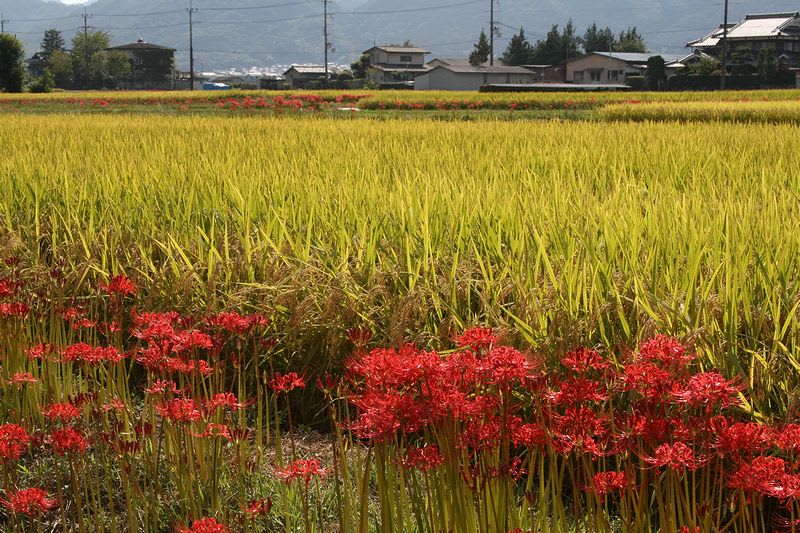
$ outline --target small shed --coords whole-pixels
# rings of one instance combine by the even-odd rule
[[[517,66],[466,66],[441,64],[430,69],[425,73],[416,77],[414,81],[415,90],[440,90],[463,91],[477,91],[483,86],[494,84],[522,84],[533,83],[539,80],[538,74],[523,67]]]

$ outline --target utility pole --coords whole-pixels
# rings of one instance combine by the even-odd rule
[[[489,63],[491,67],[494,63],[494,41],[495,33],[494,10],[494,4],[495,0],[490,0],[490,46]]]
[[[189,57],[190,67],[190,91],[194,91],[195,79],[194,61],[193,44],[193,15],[197,10],[193,8],[193,4],[192,0],[189,0],[189,6],[188,10],[189,20],[189,51],[190,59]]]
[[[329,42],[328,23],[328,5],[331,0],[323,0],[324,10],[324,27],[323,31],[324,35],[324,77],[323,86],[327,89],[329,82],[329,51],[331,47],[331,43]]]
[[[84,9],[84,13],[81,15],[83,19],[84,47],[84,70],[83,74],[84,80],[84,89],[88,89],[90,65],[89,66],[90,59],[89,52],[88,29],[89,31],[88,21],[93,15],[87,13],[86,7]]]
[[[728,0],[724,0],[724,18],[723,27],[722,50],[721,75],[720,86],[720,90],[725,90],[726,86],[727,66],[727,45],[728,23]]]
[[[5,23],[10,22],[9,20],[5,19],[4,20],[4,15],[0,13],[0,35],[4,34],[5,32]]]

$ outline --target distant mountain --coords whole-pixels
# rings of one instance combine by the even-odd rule
[[[195,0],[195,56],[198,69],[203,70],[298,63],[319,63],[322,59],[322,0]],[[329,55],[332,63],[350,63],[373,44],[400,43],[409,40],[430,50],[433,56],[465,57],[482,28],[488,29],[489,0],[338,0],[334,0],[328,9],[333,13],[330,30],[334,51]],[[501,0],[495,8],[502,35],[497,41],[496,51],[499,56],[513,33],[522,25],[532,41],[546,33],[552,24],[563,24],[571,18],[581,34],[593,21],[617,31],[636,25],[645,37],[652,52],[681,52],[685,42],[703,34],[721,22],[722,6],[688,0],[523,0]],[[110,32],[115,45],[140,39],[177,48],[176,61],[179,68],[188,68],[188,45],[187,0],[97,0],[87,6],[90,26]],[[53,0],[0,0],[0,12],[9,22],[5,28],[23,39],[28,55],[37,51],[43,30],[54,28],[61,30],[68,42],[83,23],[83,6],[61,4]],[[784,0],[732,2],[730,20],[735,21],[747,13],[800,10],[800,4]]]

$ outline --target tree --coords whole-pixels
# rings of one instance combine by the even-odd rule
[[[491,51],[487,36],[482,29],[478,42],[474,46],[474,50],[470,53],[469,58],[470,65],[477,67],[487,62]]]
[[[772,50],[766,49],[762,49],[759,54],[758,63],[758,71],[762,80],[767,81],[771,81],[775,79],[778,71],[778,67],[775,56]]]
[[[543,40],[539,39],[533,49],[531,63],[538,64],[546,64],[550,65],[560,63],[570,57],[575,57],[580,55],[580,38],[576,35],[573,23],[571,19],[560,33],[558,25],[553,25]]]
[[[14,36],[10,34],[0,34],[0,91],[12,93],[17,93],[22,92],[24,83],[25,72],[23,64],[23,57],[24,51],[21,42]]]
[[[732,58],[731,74],[738,76],[749,75],[753,74],[756,70],[753,64],[753,59],[754,61],[752,50],[746,46],[740,46],[732,53],[731,60]]]
[[[507,65],[518,65],[529,64],[531,60],[533,49],[525,36],[524,29],[520,28],[519,34],[513,36],[510,41],[506,50],[501,58],[502,62]]]
[[[658,55],[649,58],[647,62],[647,73],[648,83],[651,90],[659,90],[663,88],[667,80],[667,72],[665,60],[662,56]]]
[[[564,53],[565,59],[576,57],[580,55],[580,49],[581,39],[577,34],[571,18],[565,26],[561,36],[561,49]]]
[[[100,70],[93,62],[97,59],[101,59],[96,54],[105,50],[110,46],[110,35],[106,32],[94,30],[86,33],[79,31],[72,40],[72,49],[71,56],[73,68],[75,85],[84,88],[97,88],[101,85],[103,80],[97,77]]]
[[[691,67],[691,73],[698,76],[720,75],[720,62],[710,57],[703,57],[697,64]]]
[[[647,49],[643,36],[639,34],[636,27],[633,27],[621,32],[618,37],[615,50],[619,52],[646,53]]]
[[[70,55],[64,51],[56,50],[51,55],[49,63],[49,70],[54,79],[55,87],[66,89],[72,87],[73,72],[72,61]]]
[[[115,87],[118,81],[126,77],[131,73],[132,69],[131,63],[127,55],[119,51],[101,51],[95,53],[92,59],[92,66],[91,77],[99,82],[102,87]]]
[[[351,71],[355,79],[365,79],[368,71],[370,67],[370,56],[366,54],[362,54],[358,60],[350,65]]]
[[[28,90],[32,93],[50,93],[53,89],[55,85],[54,78],[49,69],[45,68],[42,75],[31,80],[28,85]]]
[[[582,39],[583,50],[587,53],[597,51],[608,51],[617,49],[615,35],[609,27],[602,29],[598,28],[597,24],[593,23],[586,31]]]
[[[43,38],[40,46],[41,50],[40,53],[48,67],[50,65],[50,61],[53,53],[57,51],[64,51],[65,42],[60,31],[53,29],[49,29],[44,32]]]

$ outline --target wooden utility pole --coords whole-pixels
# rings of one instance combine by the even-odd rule
[[[83,80],[84,89],[88,89],[89,87],[90,58],[89,53],[88,28],[89,30],[88,19],[92,17],[92,15],[87,13],[86,7],[84,9],[84,13],[81,15],[83,19],[84,47],[84,65]]]
[[[4,34],[5,32],[5,23],[10,22],[9,20],[5,19],[4,20],[4,15],[0,13],[0,35]]]
[[[195,79],[194,59],[193,46],[193,15],[197,10],[193,8],[192,0],[189,0],[189,6],[188,10],[189,20],[189,33],[190,77],[190,91],[194,91]]]
[[[494,63],[494,41],[495,33],[494,10],[494,4],[495,0],[490,0],[490,44],[489,63],[492,67]]]
[[[331,44],[329,40],[328,21],[329,16],[328,13],[328,6],[331,0],[323,0],[324,10],[324,25],[323,29],[324,43],[324,75],[323,86],[327,89],[329,82],[329,51],[331,47]]]

